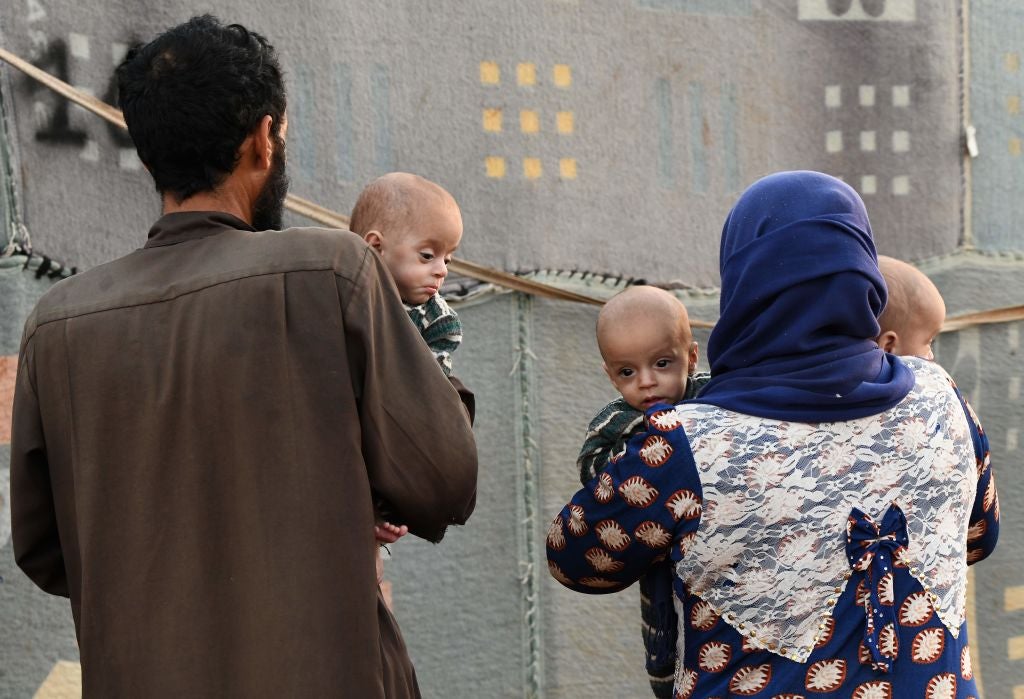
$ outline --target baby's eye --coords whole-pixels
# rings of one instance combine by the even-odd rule
[[[625,378],[629,378],[634,374],[634,370],[630,368],[621,368],[618,373],[621,377]]]
[[[433,253],[432,253],[425,251],[421,251],[419,254],[424,261],[429,261],[433,259],[434,257]]]
[[[664,368],[668,367],[671,363],[671,359],[658,359],[655,364],[656,368]]]

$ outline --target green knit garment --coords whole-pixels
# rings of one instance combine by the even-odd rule
[[[644,414],[630,406],[624,399],[619,398],[607,404],[590,423],[577,463],[580,473],[581,483],[585,485],[606,468],[609,457],[623,452],[630,438],[642,430]],[[683,399],[692,399],[710,380],[710,373],[697,373],[689,377]]]
[[[456,313],[439,294],[435,294],[423,304],[416,306],[405,305],[408,315],[433,353],[446,376],[452,376],[452,354],[459,346],[462,340],[462,324]]]

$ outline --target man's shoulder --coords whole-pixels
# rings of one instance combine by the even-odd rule
[[[304,227],[297,227],[278,231],[253,232],[227,229],[222,233],[183,244],[142,248],[58,282],[40,298],[29,322],[34,326],[65,318],[118,307],[157,302],[234,280],[258,275],[332,271],[335,275],[355,280],[363,269],[369,248],[361,238],[347,230]]]
[[[296,227],[278,231],[267,231],[256,234],[255,238],[275,249],[281,261],[291,261],[300,266],[306,261],[320,259],[340,272],[349,271],[362,265],[368,246],[362,238],[348,230],[308,227]]]
[[[34,330],[37,325],[41,325],[66,315],[65,309],[94,294],[94,289],[104,289],[115,285],[125,260],[136,253],[130,253],[122,257],[101,264],[58,281],[40,296],[26,322],[26,336],[30,327]]]
[[[286,266],[294,266],[297,270],[307,265],[332,269],[336,275],[354,280],[364,268],[370,248],[362,238],[348,230],[309,227],[297,227],[278,231],[259,234],[263,237],[271,237],[279,253],[278,260]]]
[[[358,248],[365,247],[366,243],[357,235],[348,230],[314,227],[294,227],[276,231],[266,231],[259,234],[266,236],[285,236],[297,246],[323,247],[327,249],[339,246],[350,248]]]

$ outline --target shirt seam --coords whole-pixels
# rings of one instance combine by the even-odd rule
[[[23,340],[26,344],[32,341],[36,333],[40,328],[53,323],[62,322],[100,313],[128,308],[132,308],[158,304],[176,300],[183,297],[244,279],[291,274],[291,273],[332,271],[335,277],[343,278],[350,282],[356,281],[330,266],[291,269],[283,271],[271,271],[253,274],[247,274],[215,282],[193,289],[186,290],[174,295],[152,300],[117,304],[100,308],[67,314],[37,322],[31,333]]]

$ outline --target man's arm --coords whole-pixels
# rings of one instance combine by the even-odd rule
[[[462,382],[462,381],[453,375],[449,375],[448,378],[451,384],[458,394],[470,421],[471,425],[475,422],[475,394],[467,387]]]
[[[448,524],[463,524],[471,513],[476,499],[477,453],[471,426],[460,398],[412,323],[379,257],[368,247],[355,280],[336,276],[343,312],[352,383],[359,407],[363,452],[372,490],[387,506],[386,516],[394,523],[408,525],[410,532],[431,541],[440,541]]]
[[[32,344],[30,339],[23,343],[19,359],[13,409],[10,474],[11,480],[12,540],[17,564],[41,589],[54,595],[69,596],[69,589],[58,529],[40,410],[33,377]]]

